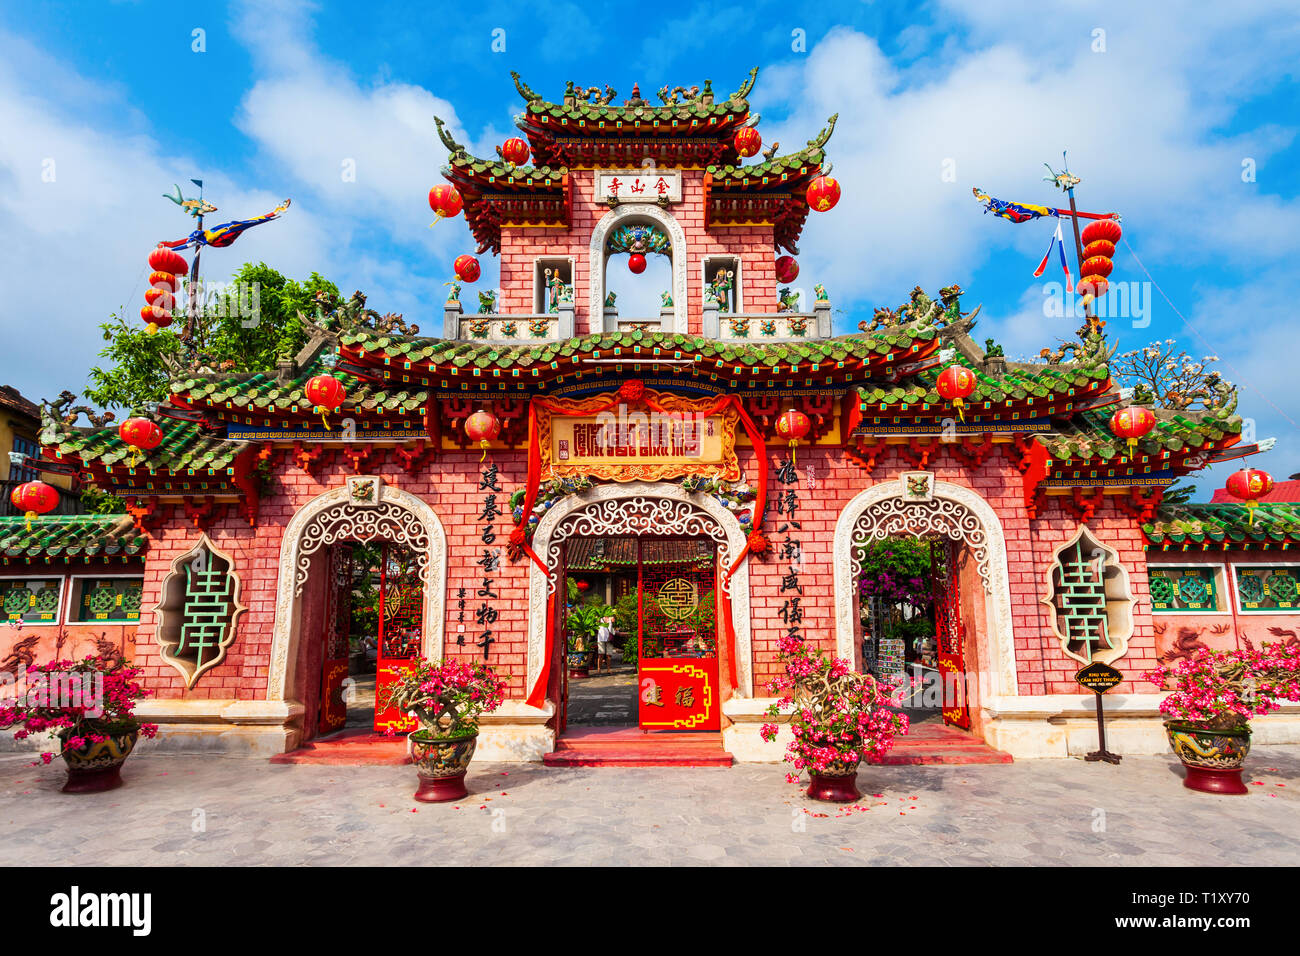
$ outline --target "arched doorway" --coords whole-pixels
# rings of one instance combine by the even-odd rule
[[[308,704],[318,698],[318,673],[312,672],[304,640],[304,619],[319,612],[318,601],[309,600],[314,584],[323,596],[326,581],[332,574],[334,547],[346,542],[390,544],[410,551],[421,587],[420,654],[437,659],[443,655],[444,613],[446,582],[446,540],[444,530],[432,508],[420,498],[386,484],[377,476],[349,477],[347,483],[307,502],[290,520],[282,538],[278,571],[276,608],[267,691],[267,700],[292,700]],[[310,735],[313,725],[309,705],[306,730]]]
[[[547,687],[555,689],[558,642],[548,639],[548,606],[561,583],[562,553],[566,541],[576,538],[656,535],[706,539],[712,541],[719,568],[730,568],[745,545],[745,535],[734,515],[710,496],[687,492],[674,483],[638,482],[603,484],[564,499],[550,508],[540,521],[533,542],[533,549],[547,566],[545,572],[535,564],[530,568],[530,599],[526,686],[532,687],[543,673],[552,675]],[[752,697],[753,668],[749,618],[749,581],[747,565],[743,561],[732,576],[719,575],[720,589],[729,603],[734,642],[719,662],[721,677],[719,705],[730,696]],[[734,664],[735,681],[729,677]]]
[[[931,473],[917,472],[879,483],[858,494],[846,506],[836,524],[833,543],[836,608],[836,652],[861,669],[861,627],[858,614],[857,583],[861,568],[861,550],[867,543],[901,535],[955,545],[947,553],[960,556],[972,570],[971,583],[978,582],[970,626],[965,628],[965,699],[973,713],[983,695],[1011,696],[1016,694],[1015,658],[1005,538],[998,516],[982,497],[968,488],[936,479]]]
[[[685,233],[675,218],[668,212],[653,203],[623,203],[605,215],[594,228],[589,247],[590,276],[589,327],[591,331],[615,331],[604,327],[604,306],[607,290],[606,272],[607,262],[607,248],[611,235],[623,226],[636,225],[650,226],[668,237],[671,247],[672,275],[673,325],[663,331],[684,333],[688,331],[687,318],[687,253]]]

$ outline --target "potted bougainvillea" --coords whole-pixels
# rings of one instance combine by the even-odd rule
[[[1185,787],[1203,792],[1223,794],[1244,794],[1248,792],[1241,779],[1242,767],[1251,747],[1250,718],[1278,709],[1282,700],[1300,702],[1300,643],[1273,642],[1256,648],[1247,641],[1245,648],[1233,650],[1202,649],[1172,666],[1162,665],[1145,675],[1147,680],[1171,691],[1160,705],[1171,746],[1186,769]]]
[[[504,700],[506,680],[485,663],[453,660],[432,661],[420,657],[413,667],[382,692],[378,704],[380,710],[392,707],[416,717],[421,727],[409,735],[412,759],[420,780],[415,799],[424,802],[440,802],[466,797],[465,775],[476,748],[479,716],[496,710]]]
[[[796,768],[786,779],[798,783],[800,771],[809,772],[808,797],[844,803],[861,797],[855,780],[860,762],[879,762],[892,746],[894,736],[907,734],[908,716],[890,707],[892,687],[867,674],[854,672],[848,661],[808,647],[802,640],[786,636],[780,640],[780,656],[787,673],[768,682],[769,691],[780,696],[767,710],[767,716],[778,717],[788,710],[792,736],[784,758]],[[771,743],[779,733],[777,723],[766,723],[760,732],[763,739]]]
[[[27,668],[25,688],[20,696],[0,703],[0,728],[15,728],[14,739],[21,740],[38,733],[54,733],[60,749],[40,754],[46,764],[61,755],[69,770],[63,793],[102,792],[122,785],[120,770],[141,735],[152,738],[157,732],[156,725],[141,723],[133,714],[134,704],[149,693],[135,680],[140,671],[126,662],[92,655],[79,661],[59,660]]]

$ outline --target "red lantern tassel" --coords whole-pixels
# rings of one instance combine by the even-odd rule
[[[953,405],[958,412],[960,421],[964,423],[964,401],[960,398],[955,398],[953,401]]]
[[[483,453],[480,459],[480,464],[482,464],[486,459],[489,447],[489,441],[486,439],[482,439],[479,446],[483,449]]]
[[[324,428],[329,432],[330,428],[327,416],[327,410],[322,406],[317,406],[316,410],[320,412]]]
[[[32,530],[32,522],[34,518],[38,517],[38,513],[30,510],[25,512],[26,526],[26,531],[29,532]]]

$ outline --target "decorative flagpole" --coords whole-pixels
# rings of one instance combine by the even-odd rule
[[[1044,164],[1052,175],[1043,178],[1067,192],[1076,247],[1076,260],[1080,282],[1084,280],[1083,269],[1083,246],[1074,189],[1082,180],[1068,171],[1068,161],[1063,150],[1063,161],[1065,165],[1062,171],[1058,173],[1052,170],[1050,165]],[[1096,333],[1100,330],[1093,312],[1091,300],[1085,298],[1084,307],[1089,327]]]

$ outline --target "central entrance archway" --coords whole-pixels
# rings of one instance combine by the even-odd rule
[[[564,499],[551,506],[540,521],[532,545],[546,567],[545,572],[534,563],[530,571],[530,593],[527,686],[532,687],[549,663],[547,632],[547,605],[561,581],[563,544],[573,537],[613,537],[649,534],[683,537],[703,537],[713,542],[720,567],[729,568],[744,548],[746,537],[734,515],[712,497],[684,491],[678,484],[638,482],[599,485]],[[749,618],[749,582],[747,565],[743,562],[730,577],[723,577],[721,587],[730,604],[735,647],[727,649],[729,657],[720,663],[723,676],[721,701],[730,696],[752,697],[753,666]],[[729,680],[729,665],[734,663],[736,678],[733,686]]]

